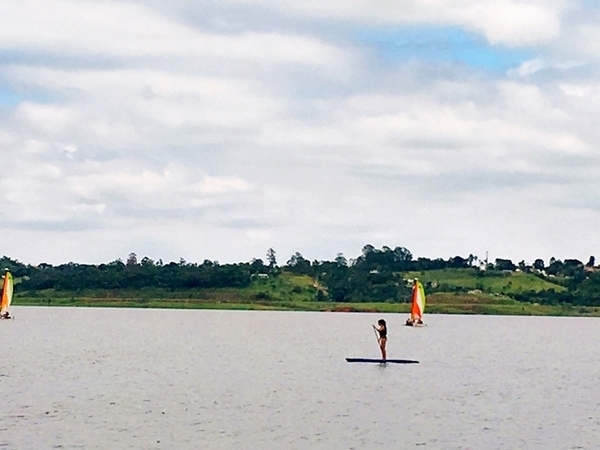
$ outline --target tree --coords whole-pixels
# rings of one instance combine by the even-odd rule
[[[407,249],[404,247],[395,247],[395,249],[393,250],[395,261],[400,262],[408,262],[412,261],[413,257],[412,253]]]
[[[561,260],[559,259],[555,259],[553,256],[550,260],[550,265],[546,268],[546,272],[550,275],[557,275],[561,272],[563,268],[563,264]]]
[[[448,265],[451,268],[465,268],[469,266],[470,265],[467,260],[459,256],[454,256],[456,257],[449,258]]]
[[[147,257],[143,257],[145,258],[142,258],[141,263],[142,267],[153,267],[154,265],[154,261],[151,259]]]
[[[257,258],[251,260],[250,266],[253,274],[254,273],[261,273],[265,271],[265,267],[264,262],[260,259],[255,259]]]
[[[534,261],[533,266],[534,269],[541,271],[545,269],[545,265],[543,260],[539,258]]]
[[[374,252],[375,249],[374,246],[370,245],[371,244],[366,244],[364,247],[363,245],[362,254],[365,258],[366,257],[370,254]]]
[[[590,255],[588,263],[587,262],[586,267],[594,267],[595,263],[595,257]]]
[[[337,264],[340,266],[348,266],[348,262],[346,258],[344,257],[343,253],[338,253],[335,259],[336,264]]]
[[[287,265],[292,272],[299,274],[303,274],[310,275],[312,271],[311,269],[311,265],[310,261],[306,259],[298,252],[297,252],[288,260]]]
[[[496,270],[506,270],[513,271],[517,268],[516,267],[513,262],[509,259],[505,259],[497,258],[495,261],[495,266]]]
[[[136,253],[133,252],[129,254],[126,262],[126,266],[129,267],[137,266],[138,262]]]
[[[580,278],[584,273],[584,264],[580,261],[576,259],[565,259],[565,260],[561,269],[561,275],[569,277],[575,277],[579,276]]]
[[[276,258],[276,253],[274,249],[273,248],[269,248],[266,254],[268,264],[269,262],[269,267],[272,268],[276,267],[277,263]]]
[[[304,259],[300,252],[295,252],[290,258],[287,262],[286,265],[292,267],[296,266],[300,261]]]

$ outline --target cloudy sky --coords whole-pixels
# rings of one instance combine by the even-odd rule
[[[2,253],[27,263],[108,262],[133,252],[153,259],[234,262],[262,258],[271,246],[282,264],[297,250],[310,259],[333,259],[338,252],[356,258],[364,244],[408,247],[415,256],[444,257],[469,254],[527,260],[600,257],[600,2],[583,0],[379,0],[170,0],[93,0],[1,0],[0,5],[0,117]]]

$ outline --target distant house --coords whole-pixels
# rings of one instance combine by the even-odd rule
[[[263,280],[267,280],[269,279],[269,275],[264,273],[259,273],[257,274],[252,274],[250,275],[251,279],[257,278],[258,279]]]

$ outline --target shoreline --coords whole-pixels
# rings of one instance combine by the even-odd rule
[[[150,299],[128,298],[56,298],[52,299],[30,298],[17,298],[12,306],[69,307],[133,308],[160,309],[194,309],[217,310],[286,311],[337,312],[359,312],[397,314],[409,314],[410,307],[409,303],[379,303],[375,302],[351,303],[292,301],[238,302],[234,301],[208,301],[204,299]],[[540,305],[527,303],[505,304],[477,303],[436,303],[427,305],[426,314],[506,315],[519,316],[552,316],[575,317],[600,317],[600,307],[582,307],[566,305]]]

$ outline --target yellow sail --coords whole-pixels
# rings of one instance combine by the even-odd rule
[[[13,291],[13,278],[10,272],[6,271],[6,272],[3,278],[2,294],[0,310],[1,315],[9,311],[10,305],[12,301]]]

